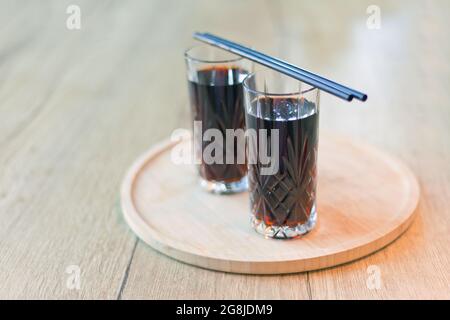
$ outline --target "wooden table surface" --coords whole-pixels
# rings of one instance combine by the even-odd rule
[[[450,52],[449,33],[450,1],[375,1],[381,13],[380,29],[370,29],[367,23],[373,1],[257,1],[166,1],[28,1],[0,0],[0,298],[150,299],[157,298],[258,298],[305,299],[450,298]],[[321,98],[321,128],[367,141],[401,158],[417,175],[422,191],[417,220],[404,235],[385,249],[352,263],[320,271],[280,276],[248,276],[209,271],[180,263],[158,253],[137,239],[124,222],[120,211],[119,187],[127,168],[136,157],[177,128],[189,126],[189,119],[183,50],[194,43],[190,35],[196,30],[213,32],[247,44],[368,92],[368,103],[347,103],[325,94]],[[66,8],[75,3],[81,8],[81,29],[68,30]],[[379,276],[380,286],[371,285],[374,276]]]

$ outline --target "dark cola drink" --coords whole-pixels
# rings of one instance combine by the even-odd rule
[[[246,117],[247,128],[257,130],[266,129],[268,140],[273,135],[274,130],[278,130],[278,154],[272,155],[278,162],[278,172],[264,176],[261,171],[264,166],[259,160],[249,165],[248,179],[253,225],[257,231],[269,237],[278,238],[289,238],[306,233],[312,228],[315,222],[316,203],[318,133],[318,110],[315,104],[304,99],[294,99],[283,97],[260,97],[253,110],[247,110]],[[260,139],[258,138],[257,147],[260,148]]]
[[[234,183],[246,187],[246,180],[247,166],[245,162],[238,164],[238,142],[235,138],[234,148],[227,151],[225,140],[227,129],[244,129],[245,123],[245,119],[243,105],[243,91],[242,82],[248,73],[246,70],[237,67],[219,66],[213,66],[197,70],[195,80],[189,80],[189,89],[191,108],[194,121],[201,121],[202,124],[201,131],[202,138],[207,129],[218,129],[223,137],[223,163],[215,163],[209,164],[205,162],[203,157],[198,157],[202,160],[199,166],[199,173],[204,183],[220,183],[224,189],[218,191],[226,193],[228,187],[232,188]],[[202,152],[212,142],[201,139],[200,146],[197,145],[197,151]],[[232,163],[226,163],[227,152],[233,152],[233,159]]]

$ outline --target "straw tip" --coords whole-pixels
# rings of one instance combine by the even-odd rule
[[[365,102],[366,101],[368,97],[367,94],[358,93],[357,95],[351,95],[351,98],[355,98],[363,102]],[[348,101],[352,101],[350,100],[352,99],[348,100]]]

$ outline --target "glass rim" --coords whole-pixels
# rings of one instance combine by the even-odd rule
[[[251,88],[247,83],[250,78],[256,76],[254,75],[266,72],[264,70],[260,70],[252,73],[250,73],[246,76],[242,82],[243,86],[246,90],[256,94],[268,96],[279,96],[277,97],[285,96],[289,96],[302,95],[313,91],[316,90],[321,91],[318,88],[301,81],[295,79],[283,74],[285,76],[289,78],[308,85],[312,87],[301,91],[290,92],[280,93],[274,93],[262,91],[255,89]],[[275,72],[277,71],[272,71]]]
[[[218,50],[222,50],[219,48],[217,48],[210,45],[201,44],[197,44],[197,45],[190,46],[189,48],[184,51],[184,55],[187,60],[189,60],[202,63],[226,63],[239,61],[244,59],[244,58],[233,53],[223,50],[224,51],[234,56],[235,56],[235,58],[227,59],[219,59],[215,60],[203,59],[196,58],[189,54],[190,51],[197,48],[214,48]]]

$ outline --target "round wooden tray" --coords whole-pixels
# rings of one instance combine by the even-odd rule
[[[205,268],[237,273],[262,274],[275,274],[308,271],[338,265],[367,255],[389,244],[406,230],[412,221],[420,193],[418,183],[412,172],[399,161],[371,147],[333,136],[321,136],[319,151],[318,222],[314,230],[301,238],[292,240],[265,239],[251,228],[249,216],[249,202],[247,193],[232,195],[216,195],[207,193],[199,187],[195,168],[191,165],[175,165],[170,158],[171,150],[177,143],[189,143],[185,140],[178,142],[164,142],[154,147],[136,161],[124,179],[121,192],[121,200],[124,217],[131,228],[142,240],[157,250],[180,261]]]

